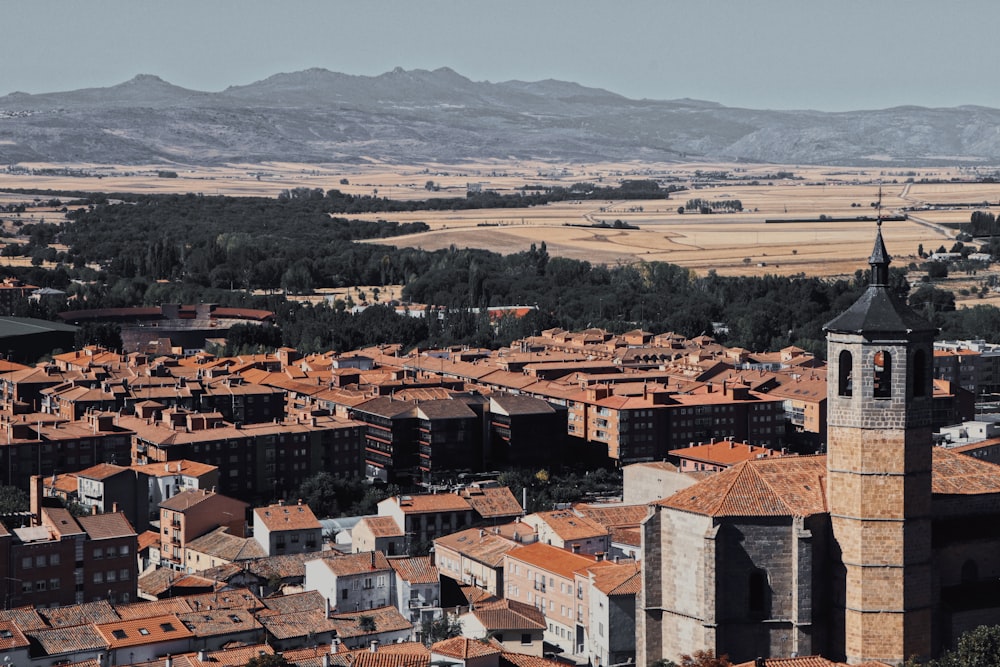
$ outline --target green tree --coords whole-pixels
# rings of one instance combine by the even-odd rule
[[[1000,626],[981,626],[962,634],[955,649],[946,652],[939,658],[928,663],[928,667],[995,667],[1000,664]]]
[[[373,633],[377,631],[377,625],[373,616],[367,615],[363,615],[358,618],[358,628],[365,633]]]
[[[21,489],[15,486],[4,485],[0,487],[0,515],[7,514],[29,510],[29,499],[27,494]]]
[[[89,345],[96,345],[109,350],[120,351],[124,347],[121,335],[121,328],[118,324],[107,322],[85,322],[78,327],[74,337],[74,345],[78,350]]]
[[[422,622],[421,626],[423,641],[428,646],[440,641],[462,635],[462,623],[457,615],[449,614],[445,613],[440,619],[434,620],[426,620]]]
[[[245,667],[290,667],[291,663],[286,660],[283,655],[273,654],[266,654],[252,657],[245,665]]]

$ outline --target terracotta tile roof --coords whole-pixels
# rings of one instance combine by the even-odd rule
[[[430,667],[430,651],[421,645],[410,642],[402,644],[387,644],[383,646],[379,646],[377,651],[373,653],[368,649],[360,649],[332,656],[331,664],[341,667]]]
[[[465,660],[471,658],[479,658],[494,655],[499,655],[503,650],[491,640],[471,639],[459,636],[437,642],[431,645],[430,650],[434,653]]]
[[[215,591],[210,593],[204,593],[186,596],[184,600],[188,603],[192,611],[220,609],[262,609],[262,601],[247,588],[236,588]]]
[[[431,564],[429,556],[415,556],[413,557],[388,558],[389,565],[401,579],[412,584],[439,584],[437,569]]]
[[[245,538],[227,534],[228,527],[221,527],[187,543],[186,548],[191,551],[195,551],[226,560],[232,562],[267,557],[267,552],[254,538]]]
[[[284,614],[315,610],[326,611],[326,599],[317,591],[305,591],[305,592],[287,595],[278,595],[260,600],[267,609]]]
[[[728,441],[717,442],[672,450],[670,454],[679,458],[719,465],[725,465],[730,466],[743,461],[753,460],[763,457],[781,456],[781,452],[760,446],[751,445],[747,443]]]
[[[78,522],[68,510],[61,508],[49,508],[43,507],[41,510],[42,524],[49,526],[58,534],[62,536],[75,535],[81,535],[85,533],[81,528]]]
[[[238,608],[202,610],[176,615],[186,628],[198,637],[206,637],[238,633],[255,630],[262,627],[250,610]]]
[[[154,617],[171,614],[189,613],[193,609],[184,598],[171,598],[166,600],[148,601],[117,605],[114,610],[122,620],[134,620]]]
[[[105,640],[111,649],[170,641],[195,636],[176,616],[171,614],[143,619],[126,620],[96,625],[96,630]]]
[[[597,504],[577,503],[572,506],[573,511],[609,529],[624,527],[637,527],[648,515],[648,506],[644,504],[638,505],[627,505],[619,503]]]
[[[609,532],[607,528],[586,517],[580,516],[569,510],[553,510],[555,511],[539,512],[524,518],[526,522],[531,523],[536,520],[547,525],[550,530],[564,540],[575,540],[598,536],[606,536]]]
[[[199,462],[183,459],[167,462],[169,463],[150,463],[142,465],[131,465],[132,469],[154,477],[165,477],[179,474],[192,477],[200,477],[218,469],[217,466],[207,464]]]
[[[523,511],[522,507],[508,487],[497,487],[487,488],[469,487],[462,490],[461,494],[481,517],[485,519],[512,518],[521,515]]]
[[[608,567],[595,568],[591,571],[593,584],[596,589],[608,596],[619,595],[637,595],[641,587],[641,569],[638,563],[613,564]]]
[[[519,545],[514,541],[485,529],[472,528],[434,539],[435,545],[439,545],[452,550],[468,558],[492,567],[497,567],[502,563],[504,554]]]
[[[254,645],[226,648],[222,650],[207,652],[208,663],[216,667],[242,667],[253,658],[259,657],[261,654],[270,655],[274,654],[273,648],[266,644],[252,644]],[[284,654],[287,658],[289,652],[287,650]],[[289,658],[289,662],[295,662]]]
[[[439,494],[424,494],[395,496],[391,499],[398,505],[404,514],[413,514],[462,511],[471,509],[471,505],[462,497],[453,493],[443,493]]]
[[[202,489],[190,489],[181,492],[167,499],[160,502],[159,507],[177,512],[183,512],[203,502],[216,494],[210,491]]]
[[[77,477],[81,477],[94,480],[103,480],[128,470],[130,468],[108,463],[100,463],[75,473]]]
[[[764,663],[765,667],[846,667],[847,663],[834,662],[820,656],[804,656],[792,658],[765,658]],[[853,667],[889,667],[886,663],[876,662],[872,661],[859,664]],[[755,667],[756,661],[750,661],[734,665],[734,667]]]
[[[11,609],[0,609],[0,622],[12,622],[24,632],[48,627],[48,623],[44,619],[33,606],[24,606]]]
[[[265,507],[254,508],[255,520],[259,520],[270,531],[318,529],[322,527],[308,505],[298,504],[300,505],[273,505]]]
[[[621,544],[638,547],[641,547],[641,538],[642,532],[640,527],[629,527],[625,528],[611,528],[611,542]]]
[[[380,571],[389,571],[390,567],[386,556],[381,552],[377,551],[353,554],[345,554],[335,558],[323,559],[330,571],[337,576],[347,576]]]
[[[500,630],[545,630],[547,625],[544,613],[533,606],[512,600],[498,599],[494,601],[479,603],[471,612],[479,621],[487,631]]]
[[[372,535],[377,538],[386,537],[404,537],[404,532],[393,517],[389,516],[368,516],[361,519],[359,523],[363,522],[368,528]]]
[[[160,534],[153,531],[147,530],[137,536],[138,550],[140,551],[144,550],[150,546],[161,543]]]
[[[91,540],[112,539],[137,535],[123,512],[92,515],[82,516],[76,520],[86,532]]]
[[[524,654],[504,651],[500,656],[500,662],[499,667],[565,667],[564,663],[551,659]]]
[[[412,629],[413,625],[405,619],[396,607],[388,606],[348,613],[338,613],[331,616],[337,625],[336,629],[339,637],[347,639]],[[372,618],[377,629],[373,632],[365,632],[359,626],[358,620],[360,616],[367,616]]]
[[[1000,493],[1000,466],[940,447],[933,447],[932,492],[936,494],[949,495],[968,495]]]
[[[29,646],[30,642],[18,627],[16,623],[12,621],[0,621],[0,652],[8,651]]]
[[[96,626],[91,624],[84,625],[38,629],[24,632],[28,638],[37,642],[44,652],[49,656],[86,651],[106,650],[110,645],[105,637],[98,631]]]
[[[709,516],[807,516],[827,512],[825,490],[826,456],[805,456],[755,460],[740,463],[655,503],[662,506]]]
[[[120,620],[120,616],[106,599],[92,602],[47,609],[39,611],[51,627],[61,627],[81,625],[92,623],[106,623]]]
[[[140,591],[155,597],[165,593],[180,594],[198,592],[202,590],[216,590],[222,586],[220,583],[208,578],[192,574],[185,574],[169,570],[164,568],[160,568],[140,577],[137,583]]]
[[[585,570],[590,567],[611,565],[606,561],[598,561],[593,557],[589,557],[578,554],[543,543],[535,543],[530,545],[518,547],[507,553],[507,558],[519,561],[561,576],[568,579],[573,579],[576,572]]]
[[[278,639],[286,639],[306,636],[310,633],[319,633],[336,631],[339,633],[342,624],[332,619],[327,618],[326,609],[287,613],[259,613],[257,618],[270,634]]]
[[[341,553],[336,551],[325,551],[294,554],[287,554],[252,560],[244,561],[246,571],[256,576],[266,580],[274,578],[287,579],[303,578],[305,574],[305,562],[313,560],[336,560],[345,556]]]

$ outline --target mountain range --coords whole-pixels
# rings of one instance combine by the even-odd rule
[[[975,106],[944,108],[903,107],[846,112],[753,110],[688,99],[664,101],[630,99],[608,91],[557,80],[475,82],[446,67],[432,71],[396,69],[375,77],[355,76],[318,69],[275,75],[261,81],[216,92],[201,92],[175,86],[153,75],[141,75],[112,87],[40,94],[12,93],[0,98],[0,162],[86,162],[104,164],[205,164],[278,161],[317,163],[352,163],[373,159],[402,164],[507,158],[564,161],[640,160],[647,161],[736,161],[796,164],[891,165],[1000,164],[1000,110]]]

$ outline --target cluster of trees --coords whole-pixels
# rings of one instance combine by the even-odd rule
[[[368,222],[335,217],[327,211],[342,195],[314,189],[297,189],[278,199],[176,195],[136,195],[119,204],[97,195],[70,213],[71,225],[30,225],[27,238],[34,251],[50,252],[55,241],[67,246],[55,271],[29,266],[14,271],[28,283],[68,290],[75,308],[108,307],[207,302],[275,311],[276,327],[235,327],[226,352],[293,346],[304,352],[351,349],[370,344],[398,342],[406,346],[466,345],[496,347],[555,326],[575,330],[593,326],[619,332],[639,327],[653,332],[674,331],[687,336],[715,335],[720,341],[754,350],[775,350],[792,343],[820,355],[825,352],[822,325],[851,304],[868,282],[861,270],[850,280],[771,276],[730,278],[713,274],[699,276],[683,268],[659,262],[609,266],[550,256],[544,243],[506,256],[484,250],[451,248],[434,252],[351,242],[356,239],[377,239],[426,229],[422,223]],[[403,299],[434,306],[427,318],[409,317],[386,305],[376,305],[354,315],[351,300],[313,306],[288,301],[276,291],[306,292],[313,288],[404,283]],[[994,323],[993,309],[955,311],[950,293],[935,291],[928,285],[910,298],[944,330],[995,340],[1000,328],[978,329]],[[537,305],[526,317],[489,317],[487,306]],[[18,315],[54,317],[55,305],[46,302],[25,304]],[[902,271],[893,270],[893,285],[903,296],[910,288]],[[114,339],[114,331],[87,331],[92,339]],[[640,181],[621,189],[640,191],[656,183]]]
[[[698,211],[704,214],[711,213],[717,210],[734,211],[738,212],[743,210],[743,206],[741,200],[736,199],[728,200],[708,200],[701,198],[694,198],[687,201],[684,208],[689,211]]]

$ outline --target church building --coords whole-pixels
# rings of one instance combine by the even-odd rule
[[[728,655],[734,663],[764,657],[820,655],[854,664],[874,660],[897,665],[912,656],[935,656],[966,631],[982,624],[1000,624],[1000,467],[931,445],[933,338],[937,330],[889,289],[889,256],[884,245],[880,222],[870,263],[871,281],[861,298],[825,326],[828,350],[828,423],[826,455],[761,459],[739,464],[654,503],[643,528],[643,582],[637,617],[637,659],[640,667],[702,649]]]

